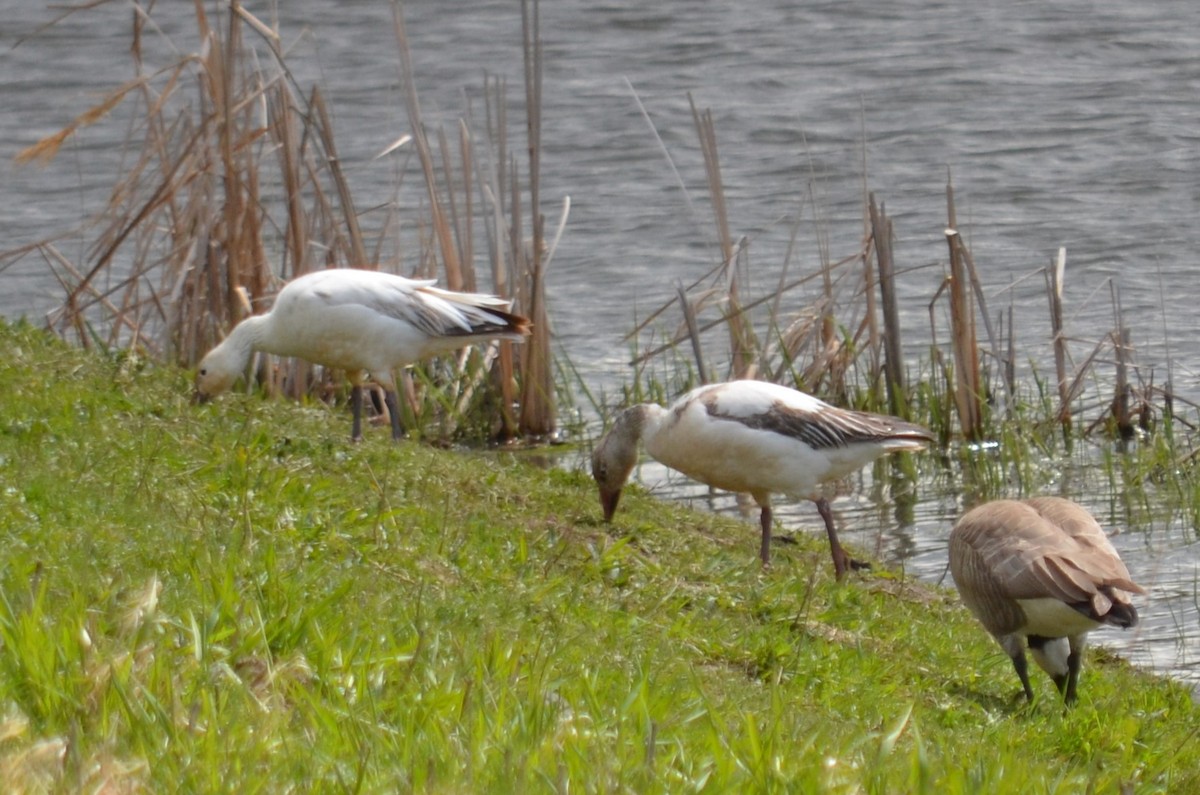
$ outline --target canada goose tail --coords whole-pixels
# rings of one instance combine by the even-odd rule
[[[1121,628],[1128,628],[1136,626],[1138,622],[1138,615],[1136,610],[1131,604],[1120,602],[1114,600],[1110,609],[1107,614],[1103,619],[1104,623]]]
[[[1139,618],[1136,610],[1122,592],[1109,587],[1103,587],[1088,600],[1069,604],[1073,609],[1095,622],[1120,628],[1129,628],[1137,625]]]

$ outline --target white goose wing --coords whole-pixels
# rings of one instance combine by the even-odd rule
[[[435,280],[415,280],[383,272],[347,268],[325,270],[311,275],[306,286],[311,298],[329,306],[358,305],[383,316],[405,322],[432,338],[503,332],[512,329],[504,310],[510,305],[503,299],[482,294],[458,293],[437,288]]]

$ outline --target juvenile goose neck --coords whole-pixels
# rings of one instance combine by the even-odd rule
[[[645,418],[643,406],[639,405],[625,409],[618,415],[610,431],[608,438],[608,444],[611,448],[610,456],[621,466],[631,466],[636,459],[638,445],[643,433]]]
[[[632,407],[623,412],[618,420],[618,424],[625,424],[629,427],[626,432],[635,446],[639,440],[646,444],[659,433],[668,414],[668,410],[659,405],[651,403],[644,403]]]
[[[646,428],[647,416],[647,406],[643,404],[631,407],[618,414],[611,427],[601,440],[593,454],[593,473],[603,487],[618,490],[628,477],[636,463],[638,454],[638,445]]]

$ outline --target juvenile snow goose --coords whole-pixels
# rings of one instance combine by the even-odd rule
[[[1128,595],[1146,593],[1132,578],[1099,524],[1088,511],[1072,501],[1055,497],[1039,497],[1019,501],[999,500],[982,504],[963,515],[951,532],[949,544],[950,567],[957,588],[965,604],[1011,658],[1028,701],[1033,700],[1024,649],[1027,642],[1036,663],[1050,675],[1068,705],[1076,700],[1078,679],[1087,632],[1104,624],[1126,628],[1136,625],[1138,617]]]
[[[779,493],[815,501],[828,535],[835,572],[839,580],[856,562],[851,560],[838,540],[829,503],[821,491],[821,485],[844,477],[888,452],[921,449],[935,438],[927,429],[893,417],[841,409],[794,389],[761,381],[742,380],[699,387],[681,396],[669,409],[655,404],[639,404],[623,411],[593,451],[592,466],[606,522],[612,520],[623,487],[636,463],[639,439],[652,458],[692,478],[719,489],[750,494],[760,507],[762,565],[769,565],[772,515],[771,494]]]
[[[477,342],[498,339],[520,342],[529,332],[528,320],[508,312],[511,302],[491,295],[455,292],[436,288],[434,280],[413,280],[385,272],[346,268],[318,270],[293,279],[281,289],[270,312],[246,318],[203,358],[197,371],[195,396],[201,403],[228,389],[245,370],[253,351],[297,357],[322,365],[345,370],[352,385],[353,440],[361,440],[362,388],[368,377],[383,387],[394,439],[402,437],[393,371],[435,355],[454,351]]]

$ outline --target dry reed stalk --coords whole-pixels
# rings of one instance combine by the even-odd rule
[[[1066,247],[1060,247],[1055,262],[1046,270],[1047,292],[1050,304],[1050,316],[1056,375],[1060,402],[1057,418],[1066,430],[1071,424],[1070,400],[1071,391],[1067,377],[1067,361],[1069,356],[1063,322],[1063,291],[1066,257]]]
[[[960,250],[957,244],[958,231],[949,227],[945,232],[950,252],[950,276],[948,281],[951,313],[951,329],[955,384],[954,398],[963,436],[970,440],[978,440],[982,431],[982,411],[979,386],[978,351],[976,342],[974,308],[967,285],[968,280]]]
[[[475,159],[476,166],[480,171],[478,183],[491,210],[486,227],[493,282],[496,294],[506,297],[511,296],[509,262],[516,262],[506,255],[512,248],[505,233],[505,199],[506,169],[508,164],[505,89],[503,80],[485,76],[483,96],[485,112],[485,163]],[[500,417],[498,438],[504,442],[518,435],[518,423],[514,407],[516,403],[515,356],[511,344],[500,345],[497,360],[497,367],[494,379],[501,396],[499,409]]]
[[[313,87],[309,105],[314,111],[316,122],[316,131],[320,137],[325,157],[325,164],[328,168],[338,194],[350,249],[350,262],[354,267],[374,269],[377,265],[368,259],[351,192],[342,170],[340,159],[337,154],[332,127],[324,99],[319,87]]]
[[[826,274],[821,272],[816,272],[794,279],[778,290],[776,294],[764,296],[742,305],[733,314],[745,314],[767,302],[775,300],[779,294],[787,293]],[[638,355],[629,363],[638,368],[650,360],[677,347],[688,340],[690,335],[685,326],[682,331],[676,333],[669,341],[654,347]],[[679,298],[678,294],[652,312],[648,318],[635,325],[634,330],[627,334],[623,341],[627,341],[644,331],[652,320],[660,316],[674,305]],[[728,314],[718,319],[699,325],[697,331],[701,334],[727,322]],[[856,253],[830,265],[830,269],[837,269],[859,260],[860,255]],[[822,297],[816,302],[823,312],[821,320],[823,325],[827,306],[831,299]],[[687,292],[695,288],[697,283],[683,288]],[[707,275],[711,275],[720,268],[715,268]]]
[[[276,85],[268,97],[269,124],[279,161],[279,167],[286,204],[286,226],[284,232],[284,263],[291,261],[292,277],[306,274],[309,270],[308,240],[309,236],[309,220],[304,206],[302,190],[304,183],[304,176],[302,168],[304,157],[294,118],[289,106],[289,95],[285,85]]]
[[[1115,392],[1112,404],[1112,414],[1120,437],[1124,440],[1132,439],[1136,434],[1131,412],[1131,397],[1133,390],[1128,378],[1129,362],[1129,355],[1132,349],[1131,334],[1130,330],[1122,324],[1117,329],[1115,342],[1116,364],[1116,379]]]
[[[192,4],[200,45],[175,48],[181,52],[199,52],[156,72],[145,66],[141,44],[150,11],[134,16],[132,55],[139,75],[28,154],[50,157],[74,131],[103,117],[128,97],[140,99],[142,116],[131,127],[143,135],[96,223],[85,266],[70,263],[55,249],[42,247],[42,256],[63,286],[65,299],[51,319],[58,331],[75,335],[84,344],[122,344],[167,351],[187,365],[197,359],[241,318],[268,305],[278,282],[267,266],[263,230],[281,230],[282,279],[322,266],[375,266],[386,227],[370,257],[346,176],[342,172],[325,98],[315,88],[304,102],[285,62],[279,35],[234,0],[213,25],[201,0]],[[455,176],[445,135],[439,139],[447,199],[441,200],[427,140],[417,147],[432,200],[431,222],[418,221],[418,232],[431,231],[452,288],[473,289],[472,240],[476,163],[467,126],[460,123],[461,179]],[[518,238],[505,241],[512,256],[492,259],[502,294],[520,293],[518,300],[540,304],[544,338],[542,394],[552,394],[544,288],[523,283],[545,271],[539,221],[534,246],[521,251]],[[278,385],[295,394],[310,390],[310,366],[289,362],[283,366],[264,356],[258,361],[258,380],[272,390]],[[498,358],[504,410],[511,412],[514,377],[512,350],[505,344]],[[245,39],[243,25],[266,41],[278,70],[266,77]],[[278,223],[272,213],[275,195],[263,196],[262,182],[280,185],[285,221]],[[275,148],[280,176],[264,179],[261,155]],[[437,261],[436,253],[425,247],[418,271]],[[457,373],[468,379],[478,377],[462,357]],[[458,390],[460,406],[476,387],[472,381]],[[524,266],[517,284],[511,284],[508,271],[518,263]],[[191,78],[197,99],[179,97]],[[540,48],[534,63],[540,103]],[[537,174],[537,140],[533,141],[531,169]],[[503,175],[508,165],[506,156],[496,166]],[[540,135],[540,118],[530,129]]]
[[[401,3],[393,2],[393,18],[400,59],[401,77],[412,135],[426,184],[432,223],[441,254],[448,287],[453,290],[461,290],[463,282],[457,248],[453,245],[453,240],[439,193],[435,172],[435,165],[422,118]]]
[[[826,349],[836,344],[836,328],[833,269],[827,228],[818,214],[814,184],[809,182],[809,199],[814,208],[814,226],[821,265],[820,272],[823,284],[823,304],[826,310],[822,320],[822,346]]]
[[[873,237],[869,210],[864,210],[865,240],[860,259],[863,283],[862,292],[865,298],[866,308],[864,319],[867,325],[867,339],[866,352],[869,357],[867,386],[872,405],[876,405],[882,401],[880,390],[886,379],[885,372],[883,342],[885,335],[880,331],[879,318],[881,311],[879,307],[880,298],[876,294],[880,279],[876,262],[878,257]]]
[[[736,260],[737,254],[730,231],[718,153],[714,121],[710,109],[699,111],[690,92],[688,98],[704,161],[710,200],[712,206],[718,244],[725,275],[727,308],[726,320],[730,341],[730,366],[732,379],[753,377],[755,360],[748,324],[744,320],[739,305],[739,281],[737,277]]]
[[[879,324],[880,311],[877,304],[875,289],[880,277],[877,268],[872,266],[872,253],[878,260],[878,254],[875,249],[874,230],[875,224],[872,216],[873,194],[869,189],[866,122],[864,112],[860,117],[860,136],[862,216],[862,237],[865,242],[862,252],[861,264],[863,275],[863,292],[866,302],[866,317],[868,324],[867,348],[870,356],[868,388],[872,405],[879,405],[881,401],[879,391],[880,383],[884,378],[884,353]]]
[[[475,293],[478,289],[478,278],[475,270],[473,221],[474,217],[474,154],[470,132],[465,122],[460,120],[459,127],[459,148],[462,164],[461,170],[462,180],[461,192],[463,199],[462,221],[458,220],[457,202],[453,204],[460,260],[463,264],[464,290]]]
[[[877,206],[874,193],[870,193],[868,207],[872,239],[876,258],[884,324],[883,338],[885,382],[890,412],[899,415],[907,401],[907,387],[905,383],[898,309],[895,287],[894,263],[892,246],[893,234],[892,222],[882,205]]]
[[[966,266],[967,273],[978,308],[978,317],[982,320],[988,339],[991,357],[1001,367],[1004,361],[1001,356],[999,339],[993,327],[981,281],[971,252],[960,235],[955,237],[955,243]],[[1012,408],[1015,396],[1015,386],[1011,379],[1004,379],[1006,394],[1005,407]],[[976,375],[977,387],[981,389],[982,382],[981,376]]]
[[[694,309],[684,289],[681,285],[678,289],[678,297],[691,343],[700,383],[706,384],[712,381],[705,364],[700,334]]]
[[[530,251],[524,271],[529,289],[528,314],[534,328],[522,354],[523,360],[519,425],[520,433],[540,438],[549,438],[556,432],[556,410],[550,344],[549,316],[546,304],[544,247],[544,217],[540,209],[540,178],[543,46],[540,30],[540,3],[536,0],[521,0],[529,180],[528,188],[532,229]]]
[[[1014,315],[1014,307],[1010,296],[1010,303],[1007,310],[1007,325],[1008,331],[1006,356],[1004,362],[1004,379],[1010,400],[1008,405],[1010,409],[1015,405],[1016,385],[1016,368],[1015,364],[1016,354]]]

